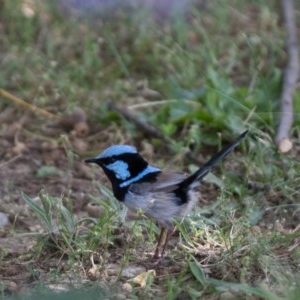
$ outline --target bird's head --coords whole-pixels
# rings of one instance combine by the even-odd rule
[[[110,180],[116,197],[120,200],[116,193],[118,191],[121,189],[126,189],[133,183],[139,182],[157,175],[160,171],[160,169],[148,165],[147,161],[140,155],[134,147],[127,145],[113,145],[108,148],[96,156],[92,158],[85,160],[86,163],[95,163],[99,165],[103,170],[107,176]]]

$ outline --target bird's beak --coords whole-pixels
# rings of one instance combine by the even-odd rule
[[[94,158],[89,158],[83,161],[86,163],[96,163],[96,159]]]

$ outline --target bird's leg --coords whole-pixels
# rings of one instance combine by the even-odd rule
[[[171,238],[175,230],[175,228],[174,227],[169,229],[167,229],[163,227],[161,227],[161,231],[158,239],[158,243],[155,251],[154,258],[158,259],[159,258],[163,258],[164,253],[167,245]]]
[[[167,233],[164,245],[163,246],[162,251],[160,257],[163,258],[165,250],[166,247],[172,236],[175,231],[175,227],[174,227],[170,229],[167,229]]]
[[[161,257],[160,255],[160,251],[161,247],[165,244],[166,237],[165,236],[166,229],[163,227],[161,227],[160,236],[159,234],[157,246],[155,251],[154,258],[156,258],[156,259]]]

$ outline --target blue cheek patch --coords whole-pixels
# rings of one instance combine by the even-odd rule
[[[150,166],[146,166],[148,167],[143,170],[143,171],[136,176],[128,180],[121,183],[120,186],[121,188],[124,187],[128,186],[133,183],[138,181],[144,177],[145,176],[151,173],[157,172],[161,172],[162,171],[158,168]]]
[[[106,164],[106,168],[110,170],[115,173],[116,178],[120,179],[121,180],[125,180],[131,176],[131,175],[128,169],[128,164],[123,161],[119,160],[111,164],[107,165]]]

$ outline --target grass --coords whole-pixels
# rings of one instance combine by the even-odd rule
[[[297,159],[298,143],[292,153],[285,155],[277,153],[273,141],[279,113],[279,100],[285,59],[284,42],[285,33],[280,20],[280,9],[275,1],[209,1],[204,9],[194,9],[186,14],[177,12],[159,20],[160,14],[138,6],[130,13],[124,8],[110,15],[93,18],[84,14],[79,20],[63,14],[55,4],[38,1],[9,0],[0,13],[1,32],[0,39],[1,68],[0,87],[24,99],[57,115],[65,115],[78,106],[86,110],[92,129],[91,138],[87,138],[89,150],[101,149],[113,143],[127,143],[139,146],[154,164],[186,171],[194,170],[196,166],[183,158],[185,150],[208,157],[245,128],[250,128],[250,135],[238,152],[224,161],[222,171],[223,176],[208,177],[209,192],[203,190],[204,199],[191,218],[179,224],[178,244],[169,251],[171,266],[167,266],[168,274],[162,270],[142,288],[134,284],[131,297],[178,299],[182,297],[212,299],[217,297],[247,299],[254,297],[265,299],[298,299],[300,292],[297,284],[299,277],[299,203],[299,163]],[[73,209],[71,188],[65,196],[57,197],[43,190],[39,195],[40,205],[24,193],[23,198],[44,226],[44,232],[36,247],[31,251],[32,259],[37,261],[54,257],[66,261],[65,270],[56,269],[60,277],[64,277],[72,270],[81,286],[89,279],[87,275],[92,256],[99,274],[93,280],[104,282],[115,281],[118,294],[125,280],[122,273],[126,266],[148,258],[155,245],[158,227],[147,219],[126,221],[124,208],[114,200],[107,188],[99,186],[98,177],[90,182],[95,192],[88,195],[89,201],[101,206],[104,211],[100,217],[76,219]],[[159,140],[150,136],[145,138],[140,129],[109,110],[107,103],[111,101],[129,108],[146,121],[156,126],[171,142],[168,148]],[[76,159],[88,156],[87,151],[75,151],[66,140],[73,140],[69,137],[54,137],[64,148],[69,163],[66,170],[55,166],[40,167],[37,177],[58,176],[73,179]],[[300,92],[295,91],[295,121],[293,129],[294,137],[299,135],[299,103]],[[41,118],[37,116],[25,129],[40,135]],[[117,264],[117,274],[107,280],[106,273],[112,263]],[[33,9],[34,15],[30,18],[22,12],[25,4]],[[1,105],[3,109],[13,105],[5,100]],[[90,291],[91,298],[95,291],[92,286]],[[105,291],[105,298],[112,291]]]

